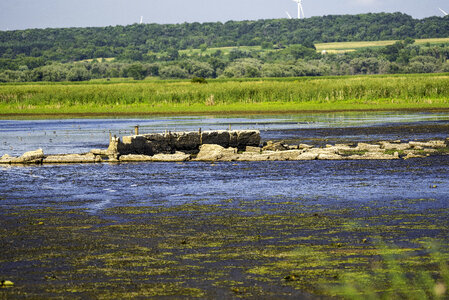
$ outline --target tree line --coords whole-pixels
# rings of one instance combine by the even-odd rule
[[[414,45],[412,38],[449,37],[449,17],[434,17],[418,20],[401,13],[370,14],[316,17],[300,20],[283,19],[250,21],[232,21],[224,23],[144,24],[90,28],[35,29],[0,32],[0,81],[77,81],[98,78],[131,77],[135,79],[142,79],[148,76],[158,76],[162,78],[271,77],[358,74],[447,72],[448,47],[444,45]],[[316,52],[314,44],[320,42],[361,41],[392,40],[404,40],[391,46],[361,50],[342,54],[321,54]],[[213,52],[205,51],[211,47],[237,47],[227,54],[219,50]],[[198,55],[186,55],[184,49],[202,49]],[[260,46],[258,50],[244,48],[244,46]],[[114,57],[111,63],[103,58]]]

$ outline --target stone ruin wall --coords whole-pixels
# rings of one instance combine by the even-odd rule
[[[206,144],[213,144],[221,146],[225,148],[231,147],[243,151],[249,146],[259,147],[261,142],[260,132],[255,130],[242,130],[240,131],[218,131],[178,132],[156,133],[142,135],[126,136],[122,138],[112,137],[109,144],[108,152],[120,155],[135,154],[147,155],[151,156],[157,154],[171,154],[177,151],[194,154],[198,153],[201,145]]]

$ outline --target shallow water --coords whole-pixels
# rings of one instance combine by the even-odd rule
[[[376,206],[388,206],[391,201],[413,200],[414,205],[407,205],[408,209],[422,210],[447,206],[449,185],[449,156],[402,161],[330,161],[227,163],[210,164],[189,162],[181,164],[169,163],[106,164],[84,165],[0,166],[0,203],[1,207],[16,206],[52,206],[60,208],[85,208],[93,214],[114,206],[169,206],[191,203],[211,204],[261,200],[295,202],[299,205],[322,205],[323,209],[351,207],[363,205]],[[18,154],[41,147],[45,153],[78,153],[106,147],[110,130],[113,134],[122,135],[131,133],[135,124],[140,124],[142,132],[158,132],[166,130],[226,129],[231,124],[232,129],[262,129],[262,139],[296,138],[304,140],[342,138],[353,141],[402,138],[396,133],[392,135],[377,128],[421,124],[449,124],[449,114],[432,114],[342,113],[338,114],[326,114],[236,118],[188,117],[141,119],[86,119],[7,121],[0,121],[0,153]],[[403,139],[447,138],[447,132],[404,132]],[[362,128],[375,128],[368,135]],[[323,137],[325,133],[333,136]]]
[[[139,125],[141,133],[172,131],[196,131],[200,128],[204,130],[249,129],[256,129],[261,131],[261,135],[263,140],[278,139],[304,138],[305,143],[318,136],[313,129],[334,128],[346,128],[346,137],[358,141],[384,139],[397,139],[397,135],[393,136],[385,132],[368,136],[364,134],[348,134],[353,126],[359,128],[405,124],[427,124],[440,123],[449,124],[449,113],[425,113],[349,112],[342,113],[303,114],[287,115],[275,115],[265,116],[261,115],[233,117],[208,116],[176,117],[122,118],[110,119],[63,119],[41,120],[0,120],[0,155],[6,154],[18,156],[27,151],[43,148],[45,154],[80,153],[88,152],[94,148],[107,148],[110,134],[120,136],[134,134],[134,126]],[[422,139],[440,137],[445,137],[446,132],[438,135],[427,135],[407,133],[407,137],[411,139]]]
[[[0,198],[2,207],[21,206],[46,206],[58,208],[87,208],[91,213],[96,213],[106,208],[121,206],[171,206],[189,203],[208,204],[221,204],[224,208],[239,202],[265,200],[270,203],[281,202],[294,202],[299,205],[321,207],[326,210],[360,206],[383,207],[395,201],[414,200],[414,204],[407,209],[419,210],[447,208],[449,184],[449,156],[422,159],[390,161],[323,161],[222,163],[214,164],[193,162],[180,164],[168,163],[103,164],[87,165],[54,165],[19,167],[0,167]],[[258,208],[264,210],[263,203]]]

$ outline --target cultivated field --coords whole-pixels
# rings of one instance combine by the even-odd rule
[[[382,41],[372,41],[350,42],[321,43],[315,44],[318,52],[325,50],[329,53],[341,53],[355,51],[359,49],[365,48],[369,48],[382,47],[394,44],[397,40],[386,40]],[[193,49],[181,50],[179,54],[185,54],[189,56],[198,55],[203,54],[201,55],[211,54],[219,50],[225,55],[228,55],[232,50],[237,49],[244,51],[261,51],[259,52],[278,51],[273,49],[262,49],[261,46],[242,46],[238,47],[230,47],[208,48],[203,52],[199,49]],[[428,43],[432,45],[439,44],[449,44],[449,38],[430,38],[428,39],[416,39],[414,44],[420,45],[424,45]]]

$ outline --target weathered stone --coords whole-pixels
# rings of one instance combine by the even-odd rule
[[[131,154],[127,155],[123,155],[119,157],[119,161],[122,162],[146,162],[153,161],[153,160],[152,156],[135,154]]]
[[[314,160],[318,159],[318,155],[319,155],[318,153],[310,152],[305,152],[301,154],[300,154],[297,159],[300,160]]]
[[[408,153],[404,158],[404,159],[417,158],[421,158],[425,157],[424,155],[420,155],[413,153]]]
[[[360,151],[376,151],[380,150],[381,146],[380,145],[376,145],[364,143],[358,143],[357,147],[353,150]]]
[[[202,138],[201,140],[202,144],[216,144],[226,148],[230,146],[230,139],[231,141],[230,132],[228,131],[205,131],[207,132],[202,132]],[[236,147],[238,145],[238,141],[232,146]]]
[[[392,155],[386,154],[382,152],[368,152],[363,155],[363,159],[376,160],[386,160],[399,159],[399,154],[400,153],[396,152]]]
[[[234,145],[230,143],[229,146],[238,148],[240,150],[244,150],[246,146],[252,146],[256,147],[260,145],[260,141],[261,141],[260,137],[260,133],[259,131],[251,130],[244,130],[240,131],[233,131],[237,133],[237,141],[236,145]]]
[[[170,132],[162,134],[158,133],[143,135],[127,136],[123,137],[121,141],[115,137],[111,139],[110,144],[108,149],[108,153],[118,153],[122,155],[131,154],[139,154],[152,155],[161,153],[170,154],[179,151],[198,152],[201,144],[216,144],[225,147],[235,147],[243,151],[246,146],[259,146],[260,142],[260,131],[206,131],[201,133],[199,132]]]
[[[439,140],[432,140],[434,141],[422,142],[412,142],[414,141],[409,142],[410,146],[414,147],[414,148],[418,147],[427,148],[442,148],[446,147],[446,145],[445,141]]]
[[[22,156],[18,157],[11,158],[10,161],[11,164],[37,164],[42,163],[43,157],[44,159],[44,154],[42,149],[37,149],[37,150],[24,153]]]
[[[300,144],[298,147],[298,149],[310,149],[314,147],[311,145],[304,144]]]
[[[87,153],[89,154],[78,154],[56,155],[50,155],[43,159],[43,163],[59,163],[63,164],[80,163],[91,163],[102,162],[101,158],[96,156],[91,153]]]
[[[25,160],[31,160],[42,159],[44,157],[44,153],[42,149],[38,149],[34,151],[30,151],[23,154],[20,158],[24,159]]]
[[[93,149],[89,152],[95,155],[103,156],[107,156],[109,154],[108,150],[98,149]]]
[[[177,152],[173,154],[158,154],[151,157],[152,161],[157,162],[182,162],[190,160],[190,158],[191,156],[182,152]]]
[[[259,153],[260,155],[261,151],[261,148],[259,147],[247,146],[245,150],[245,152],[255,153]]]
[[[381,143],[380,141],[381,147],[382,149],[389,150],[394,150],[403,151],[408,149],[412,147],[408,144],[410,143],[391,143],[387,141],[382,141]]]
[[[289,150],[288,146],[286,147],[283,142],[278,142],[268,141],[266,145],[261,149],[264,151],[282,151]]]
[[[10,164],[12,160],[16,158],[17,157],[13,157],[7,154],[3,155],[0,159],[0,164]]]
[[[238,159],[237,154],[237,149],[235,148],[225,148],[219,145],[211,144],[205,144],[200,147],[200,151],[195,159],[195,160],[202,161],[215,161],[219,160],[224,161],[230,161]]]
[[[266,160],[275,161],[291,161],[298,160],[298,159],[303,152],[300,150],[288,150],[284,151],[278,151],[270,153],[264,154],[261,155],[263,156],[267,156]]]
[[[345,159],[341,155],[333,153],[320,153],[317,158],[319,160],[340,160]]]

